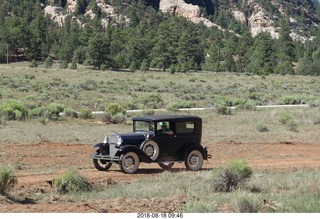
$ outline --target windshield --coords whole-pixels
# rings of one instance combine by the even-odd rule
[[[151,130],[153,133],[154,129],[154,124],[153,122],[139,121],[134,121],[133,127],[133,131],[135,132],[142,131],[150,132]]]

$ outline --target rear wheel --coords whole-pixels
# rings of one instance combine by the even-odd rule
[[[140,160],[139,162],[139,158],[137,154],[133,152],[128,152],[128,153],[121,155],[121,160],[120,167],[121,171],[123,171],[125,173],[131,174],[136,172],[139,166]]]
[[[203,157],[202,152],[196,149],[191,151],[190,151],[187,156],[185,161],[185,165],[187,169],[192,171],[196,171],[200,169],[202,169],[201,168],[203,164]]]
[[[174,164],[175,163],[158,163],[160,167],[164,169],[165,170],[170,170]]]
[[[112,165],[113,164],[104,160],[94,159],[93,158],[93,163],[96,169],[100,171],[107,171]],[[96,155],[101,155],[100,149],[98,149],[95,154]]]

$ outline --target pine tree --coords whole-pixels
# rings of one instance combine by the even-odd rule
[[[110,49],[110,45],[103,33],[94,33],[90,39],[88,43],[86,58],[91,58],[93,61],[96,68],[100,69],[101,64],[104,62],[108,62],[109,60],[108,56]]]

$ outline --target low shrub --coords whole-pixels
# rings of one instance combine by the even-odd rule
[[[298,123],[293,120],[291,120],[286,123],[286,128],[290,131],[294,132],[298,132]]]
[[[244,196],[236,200],[234,204],[234,208],[236,212],[243,213],[257,213],[261,210],[260,209],[261,204],[256,200],[251,199],[248,197]]]
[[[106,107],[106,112],[112,116],[112,115],[121,114],[126,114],[126,110],[123,107],[116,103],[108,103]]]
[[[27,118],[28,116],[28,111],[25,105],[15,100],[9,100],[0,106],[0,111],[5,120],[23,120]]]
[[[167,110],[176,111],[180,109],[181,108],[192,108],[196,106],[196,103],[192,101],[172,101],[174,102],[170,102],[166,107]]]
[[[145,96],[141,98],[141,103],[145,106],[143,107],[147,107],[151,109],[156,109],[160,107],[162,107],[163,103],[163,101],[160,95],[158,94],[151,94],[146,96]]]
[[[46,113],[47,113],[47,109],[43,106],[39,107],[36,107],[30,110],[29,109],[29,113],[30,117],[34,118],[41,117],[45,117]]]
[[[214,176],[213,189],[216,192],[230,192],[234,189],[238,188],[238,186],[242,183],[244,183],[247,179],[251,177],[253,172],[251,167],[248,166],[246,161],[241,159],[239,160],[235,160],[229,163],[226,167],[219,170],[217,171],[219,172],[214,172]]]
[[[292,113],[288,110],[285,111],[280,114],[279,122],[284,125],[287,124],[291,119],[292,121],[294,117],[293,117]]]
[[[231,112],[230,107],[228,107],[224,105],[218,105],[216,108],[217,113],[223,115],[231,115]]]
[[[78,118],[85,119],[91,119],[93,118],[92,111],[90,109],[86,108],[85,109],[81,109],[78,116],[80,117]]]
[[[74,110],[71,108],[68,107],[64,109],[63,112],[65,115],[65,116],[73,118],[78,118],[78,113]]]
[[[83,192],[90,191],[92,188],[91,184],[88,181],[83,175],[79,174],[76,170],[72,169],[70,169],[61,176],[54,180],[54,186],[60,194],[63,194],[71,192]]]
[[[7,165],[2,165],[4,166],[0,166],[0,194],[3,195],[7,195],[10,190],[17,184],[17,179],[15,175],[14,176],[14,172],[11,167]]]
[[[257,122],[255,126],[256,128],[259,132],[268,132],[269,130],[268,126],[263,122],[258,122],[258,124]]]
[[[64,105],[55,103],[51,103],[47,106],[48,114],[49,118],[57,118],[61,115],[59,114],[62,113],[64,109]]]

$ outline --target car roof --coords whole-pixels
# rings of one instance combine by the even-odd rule
[[[150,116],[146,116],[136,117],[131,120],[136,121],[146,121],[150,122],[165,121],[179,121],[196,120],[200,121],[202,120],[201,117],[197,116],[181,115],[148,115]]]

